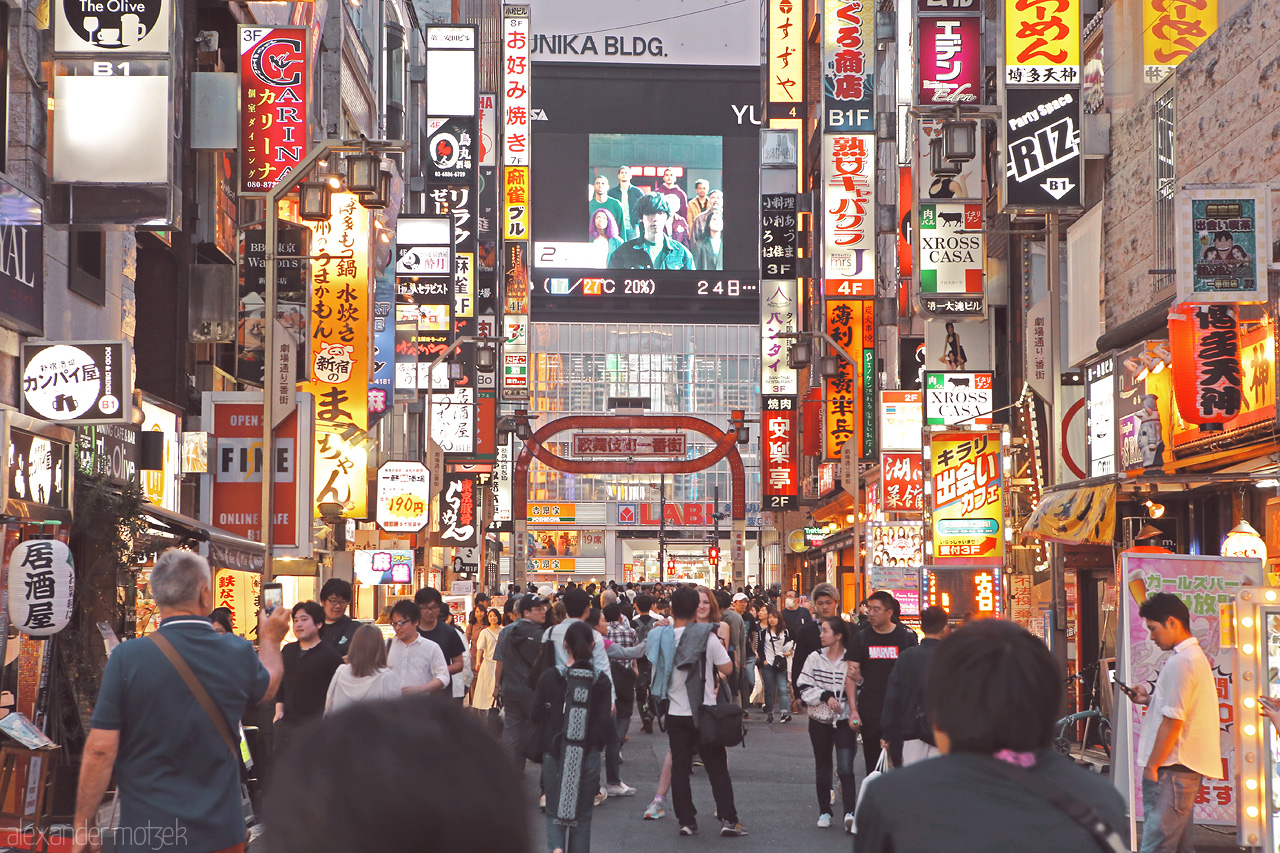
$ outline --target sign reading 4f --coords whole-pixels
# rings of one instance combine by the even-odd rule
[[[1009,209],[1051,209],[1081,207],[1082,155],[1080,144],[1081,122],[1079,90],[1074,88],[1010,88],[1006,90],[1007,111],[1004,120],[1006,164],[1006,204]]]

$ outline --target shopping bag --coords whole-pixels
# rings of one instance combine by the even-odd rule
[[[861,786],[858,791],[855,807],[855,818],[854,831],[856,835],[857,817],[857,812],[860,808],[867,785],[889,769],[888,760],[888,750],[882,750],[878,760],[873,770],[864,779]]]

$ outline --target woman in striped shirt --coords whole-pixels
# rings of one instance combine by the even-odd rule
[[[835,769],[840,778],[845,816],[844,821],[846,832],[852,832],[856,802],[856,783],[854,773],[854,760],[857,749],[857,732],[846,724],[850,714],[850,705],[845,692],[846,663],[845,656],[846,624],[838,615],[820,619],[820,649],[811,653],[805,661],[797,683],[809,717],[809,732],[815,758],[817,795],[820,811],[818,826],[824,828],[831,826],[832,752],[834,747],[836,758]]]

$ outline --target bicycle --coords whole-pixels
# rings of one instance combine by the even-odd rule
[[[1085,721],[1084,735],[1081,742],[1081,757],[1088,743],[1090,723],[1095,717],[1098,721],[1097,733],[1104,752],[1109,759],[1112,755],[1112,728],[1109,720],[1103,713],[1100,707],[1098,684],[1099,679],[1095,678],[1089,696],[1089,707],[1060,719],[1054,724],[1057,733],[1052,742],[1053,749],[1062,755],[1070,756],[1072,742],[1068,737],[1068,731],[1078,722]],[[1069,683],[1074,679],[1084,685],[1087,675],[1098,676],[1101,662],[1096,661],[1084,667],[1080,672],[1068,677],[1065,681]]]

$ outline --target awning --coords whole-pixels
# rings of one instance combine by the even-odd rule
[[[1070,544],[1088,544],[1111,545],[1114,541],[1116,518],[1116,483],[1062,489],[1044,495],[1022,530],[1023,536]]]
[[[142,509],[159,528],[179,537],[201,543],[200,551],[209,561],[212,568],[226,568],[249,572],[262,573],[265,561],[265,548],[262,543],[244,538],[153,504],[144,504]]]

